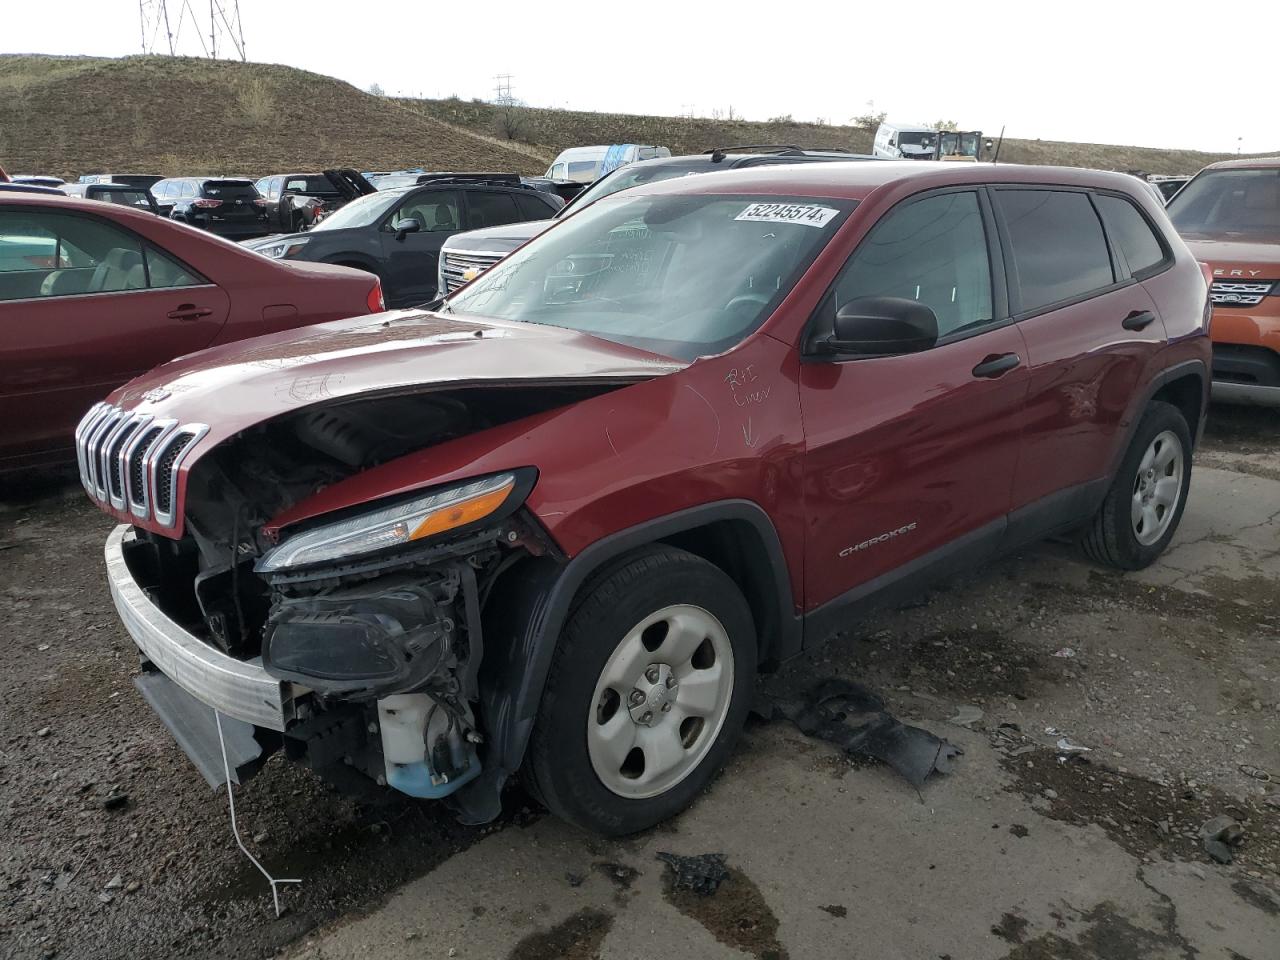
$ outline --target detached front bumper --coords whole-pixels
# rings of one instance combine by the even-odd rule
[[[181,627],[150,600],[134,578],[125,559],[124,547],[135,535],[129,525],[120,525],[113,530],[106,541],[105,554],[108,581],[113,601],[123,624],[145,659],[158,670],[197,700],[226,716],[257,727],[283,732],[292,714],[292,700],[285,684],[270,676],[259,663],[241,661],[222,653]]]

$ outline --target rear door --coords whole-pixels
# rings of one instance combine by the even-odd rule
[[[1019,418],[1027,383],[1022,336],[1007,315],[999,250],[984,191],[970,188],[935,192],[902,202],[887,213],[855,249],[820,310],[833,311],[860,297],[901,297],[927,304],[938,318],[940,338],[933,348],[914,354],[833,361],[814,358],[800,364],[800,395],[805,433],[806,605],[811,611],[838,598],[852,600],[904,576],[917,566],[992,551],[1003,533],[1020,439]]]
[[[384,256],[383,288],[388,307],[404,307],[428,302],[436,297],[437,273],[440,249],[447,238],[462,229],[463,206],[459,190],[426,188],[410,192],[381,226],[380,235]],[[410,219],[418,220],[419,231],[399,234],[400,223]]]
[[[177,356],[203,348],[213,340],[228,317],[229,299],[224,291],[175,258],[106,219],[86,215],[9,207],[0,212],[0,251],[8,249],[16,256],[0,255],[0,466],[15,456],[36,454],[68,445],[73,427],[86,409],[123,382]]]
[[[1105,487],[1113,456],[1121,441],[1132,400],[1166,335],[1155,305],[1138,279],[1166,268],[1168,254],[1136,207],[1121,194],[1105,196],[1059,187],[1000,187],[993,192],[1009,268],[1011,305],[1027,345],[1030,376],[1023,447],[1014,484],[1014,508],[1028,529],[1011,531],[1011,536],[1030,537],[1088,515]],[[1132,269],[1118,243],[1123,233],[1136,264]],[[1103,224],[1105,215],[1116,242],[1110,244]]]

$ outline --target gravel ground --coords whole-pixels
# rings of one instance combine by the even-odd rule
[[[520,836],[539,815],[518,792],[508,798],[509,819],[483,831],[459,827],[441,807],[396,800],[370,807],[337,795],[305,771],[274,761],[237,798],[242,827],[269,868],[307,881],[286,891],[287,915],[273,920],[262,881],[231,844],[223,794],[212,794],[135,692],[133,646],[116,622],[103,579],[100,547],[111,525],[65,477],[26,478],[0,489],[0,643],[10,659],[0,694],[0,805],[7,828],[0,837],[0,955],[20,957],[237,957],[270,955],[318,927],[367,913],[401,885],[442,866],[490,833],[515,828]],[[1191,551],[1181,563],[1198,571],[1195,583],[1165,584],[1159,574],[1119,577],[1080,564],[1066,546],[1044,545],[946,585],[908,606],[855,625],[846,638],[788,666],[771,684],[797,688],[830,675],[854,677],[882,691],[898,714],[940,723],[956,716],[996,752],[1006,790],[1034,813],[1067,824],[1094,824],[1127,851],[1208,863],[1195,832],[1209,816],[1227,813],[1243,824],[1247,839],[1232,867],[1255,899],[1280,881],[1280,585],[1267,567],[1214,575]],[[1199,463],[1258,484],[1280,479],[1280,441],[1274,411],[1215,408]],[[511,957],[593,956],[613,921],[589,910],[545,935],[531,930]],[[817,779],[849,776],[849,761],[799,741],[793,752]],[[1235,549],[1235,541],[1210,529],[1186,549]],[[760,928],[748,951],[767,956],[776,932],[776,921]],[[1093,748],[1070,762],[1058,762],[1060,737]],[[1004,939],[1020,943],[1022,928],[1014,917]]]

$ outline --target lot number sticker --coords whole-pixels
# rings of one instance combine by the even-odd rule
[[[822,228],[840,213],[837,209],[815,205],[776,203],[753,203],[737,216],[734,220],[776,223],[796,223],[818,228]]]

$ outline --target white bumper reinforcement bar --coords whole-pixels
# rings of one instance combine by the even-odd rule
[[[122,546],[135,536],[129,525],[119,525],[108,536],[105,548],[107,575],[113,601],[125,628],[148,661],[195,698],[228,716],[261,727],[278,731],[285,730],[287,695],[283,684],[266,673],[259,663],[241,661],[222,653],[185,630],[153,604],[134,580],[124,559]]]

